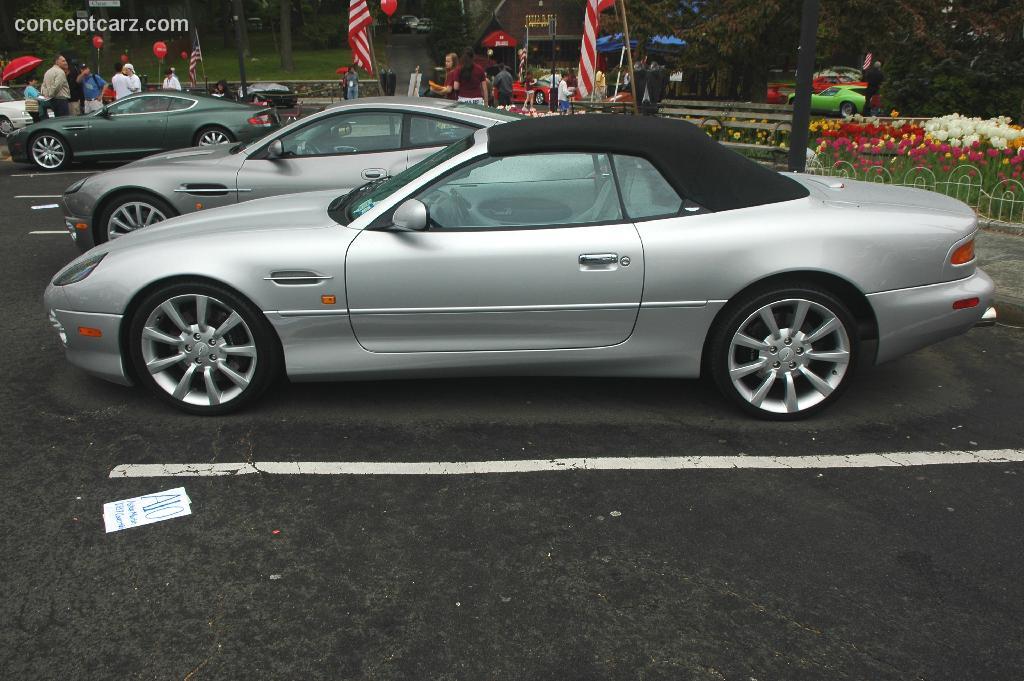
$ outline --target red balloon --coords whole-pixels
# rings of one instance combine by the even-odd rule
[[[120,57],[120,61],[123,63],[128,63],[129,61],[129,56],[126,54],[122,54]]]
[[[392,16],[397,9],[397,0],[381,0],[381,7],[382,11],[390,17]]]
[[[163,41],[158,41],[153,44],[153,54],[159,59],[163,59],[167,55],[168,51],[167,45]]]
[[[181,59],[185,60],[189,58],[189,54],[187,51],[183,51],[180,53]]]
[[[92,44],[94,48],[98,50],[102,48],[104,42],[101,36],[97,35],[92,38]]]

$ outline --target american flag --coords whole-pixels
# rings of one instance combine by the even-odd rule
[[[579,68],[579,83],[578,90],[581,97],[588,97],[593,90],[594,86],[597,54],[596,49],[596,36],[598,28],[598,17],[601,0],[587,0],[585,16],[583,37],[581,47],[581,58]]]
[[[349,26],[348,31],[349,45],[353,55],[353,63],[361,67],[371,75],[373,74],[372,60],[368,37],[368,29],[372,22],[370,12],[366,0],[350,0]]]
[[[195,86],[197,78],[196,75],[196,67],[198,62],[202,60],[202,54],[197,32],[196,32],[193,43],[193,47],[189,62],[189,77],[191,85]]]
[[[865,57],[862,68],[862,70],[867,70],[871,66],[873,58],[873,53],[868,52]]]

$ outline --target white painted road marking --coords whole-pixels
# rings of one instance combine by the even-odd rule
[[[61,172],[48,172],[36,173],[16,174],[12,174],[11,177],[44,177],[61,175],[72,174],[94,174],[101,171],[63,171]]]
[[[17,195],[13,198],[20,199],[26,199],[49,198],[60,198],[61,195]]]
[[[38,231],[31,231],[27,234],[34,235],[59,234],[64,235],[68,234],[67,230],[42,230]]]
[[[51,209],[58,208],[61,206],[58,204],[46,204],[44,205],[34,205],[30,208],[34,210]]]
[[[146,477],[193,477],[238,475],[260,473],[281,475],[463,475],[592,470],[784,469],[871,468],[988,463],[1024,463],[1024,450],[1003,449],[996,450],[875,453],[867,454],[778,457],[774,456],[709,456],[573,458],[534,460],[447,462],[280,462],[269,461],[226,463],[158,464],[120,464],[109,473],[109,478]]]

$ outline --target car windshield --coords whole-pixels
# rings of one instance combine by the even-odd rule
[[[343,225],[347,225],[353,220],[359,217],[406,185],[448,160],[469,149],[473,144],[473,138],[470,136],[452,144],[394,176],[372,181],[335,200],[329,208],[329,213],[334,220]]]
[[[20,97],[17,92],[6,88],[0,90],[0,102],[18,101]]]

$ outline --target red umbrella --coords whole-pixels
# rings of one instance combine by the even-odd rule
[[[339,75],[347,73],[349,69],[348,67],[342,66],[343,67],[339,67],[336,71],[336,74],[340,74]]]
[[[30,72],[42,63],[42,59],[34,56],[22,56],[11,61],[4,69],[0,77],[0,81],[7,81],[13,79]]]

